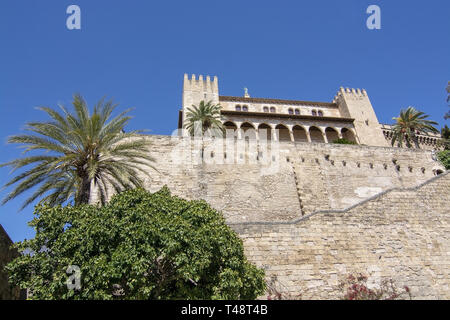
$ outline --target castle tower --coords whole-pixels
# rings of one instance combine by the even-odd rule
[[[217,75],[213,77],[212,81],[209,75],[204,78],[201,74],[196,80],[196,75],[192,75],[191,79],[189,79],[188,75],[184,74],[183,88],[182,97],[182,110],[180,116],[179,125],[180,127],[180,119],[183,124],[186,114],[186,110],[194,105],[198,105],[203,99],[206,102],[211,101],[215,104],[219,104],[219,97],[218,80]]]
[[[354,125],[360,144],[375,146],[389,146],[382,132],[381,127],[368,96],[366,90],[344,88],[341,87],[333,102],[337,104],[342,117],[352,118],[355,119]]]

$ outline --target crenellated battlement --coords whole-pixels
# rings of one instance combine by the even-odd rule
[[[364,89],[356,88],[348,88],[340,87],[339,91],[338,91],[333,100],[332,103],[337,103],[341,97],[345,96],[348,97],[352,96],[361,97],[368,97],[367,91]]]
[[[185,91],[195,91],[213,93],[217,93],[218,95],[218,77],[216,76],[213,77],[212,81],[211,78],[208,74],[204,79],[204,75],[199,75],[197,80],[195,73],[194,75],[193,73],[190,79],[188,75],[189,74],[184,74],[183,89]]]

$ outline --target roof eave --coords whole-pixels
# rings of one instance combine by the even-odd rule
[[[221,110],[221,114],[226,115],[231,115],[251,117],[263,117],[268,118],[266,117],[281,118],[289,118],[293,120],[305,120],[326,121],[335,121],[349,123],[353,123],[355,119],[351,118],[332,117],[320,116],[299,115],[285,114],[275,113],[253,112],[241,111]]]

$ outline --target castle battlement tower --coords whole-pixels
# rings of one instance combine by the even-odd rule
[[[354,118],[354,126],[358,136],[360,144],[375,146],[388,146],[388,144],[381,129],[381,124],[379,123],[369,98],[365,89],[359,90],[361,89],[344,88],[342,86],[332,102],[337,104],[340,112],[343,117]]]
[[[188,74],[185,74],[184,76],[182,98],[182,121],[184,122],[186,110],[194,105],[198,105],[199,102],[203,100],[207,102],[207,101],[211,101],[216,104],[219,103],[219,97],[218,80],[217,76],[214,76],[212,81],[210,76],[203,77],[203,75],[199,75],[197,80],[196,75],[193,75],[189,80]]]

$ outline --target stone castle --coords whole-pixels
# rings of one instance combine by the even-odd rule
[[[208,76],[204,79],[201,74],[197,80],[195,74],[190,78],[185,74],[183,83],[182,106],[179,115],[178,127],[182,129],[187,109],[203,100],[212,102],[221,105],[222,122],[227,129],[236,131],[236,136],[240,139],[244,136],[251,139],[259,139],[263,134],[265,139],[278,141],[331,143],[336,140],[342,138],[361,145],[386,147],[391,145],[392,129],[390,125],[380,125],[369,98],[366,90],[343,88],[341,87],[332,102],[319,102],[258,98],[251,98],[246,88],[244,97],[219,96],[218,77],[212,79]],[[437,144],[440,139],[439,135],[432,134],[430,135],[419,135],[420,148],[429,149],[437,148]]]
[[[283,294],[294,296],[301,294],[304,299],[327,299],[340,297],[336,286],[347,274],[366,273],[374,286],[385,278],[393,278],[399,286],[408,285],[414,298],[450,299],[450,176],[436,159],[434,152],[439,136],[424,136],[420,138],[421,149],[396,148],[390,146],[390,127],[379,123],[366,91],[341,88],[331,103],[258,98],[251,98],[246,89],[244,97],[219,96],[218,78],[184,76],[182,108],[179,114],[178,132],[171,136],[147,136],[153,143],[150,152],[155,158],[157,169],[145,183],[148,190],[154,192],[166,184],[174,194],[189,199],[204,199],[215,208],[223,212],[227,222],[243,240],[246,253],[250,261],[265,269],[268,279],[274,283]],[[187,108],[197,104],[202,100],[221,104],[221,120],[227,128],[226,139],[214,137],[193,138],[179,130],[183,127]],[[346,138],[357,145],[345,145],[330,143],[339,138]]]

